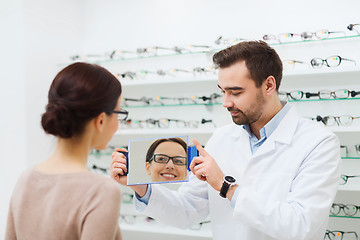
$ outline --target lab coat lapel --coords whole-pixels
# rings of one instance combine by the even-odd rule
[[[232,134],[232,138],[233,136],[235,143],[236,141],[236,146],[237,146],[242,149],[241,153],[242,157],[248,161],[252,156],[251,148],[250,147],[249,136],[245,129],[243,129],[243,126],[236,125],[236,129]]]
[[[292,140],[298,123],[299,117],[296,112],[293,106],[292,105],[288,112],[284,117],[276,129],[256,152],[253,157],[259,157],[263,155],[267,155],[272,152],[275,151],[275,142],[280,142],[286,144],[290,144]]]

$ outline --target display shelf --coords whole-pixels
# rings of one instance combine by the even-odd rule
[[[161,77],[150,79],[138,79],[130,80],[120,79],[123,86],[139,86],[147,85],[172,84],[176,84],[180,83],[181,84],[185,83],[206,82],[216,82],[217,80],[217,75],[212,75],[208,74],[210,75],[197,76],[189,75],[190,76],[174,77]]]
[[[302,100],[304,99],[298,100],[288,100],[288,102],[300,102],[298,103],[305,102],[313,102],[330,101],[343,101],[360,100],[360,98],[359,97],[356,97],[352,98],[341,98],[325,99],[308,99]]]
[[[357,192],[360,191],[360,185],[353,184],[349,183],[348,183],[344,185],[339,185],[338,190],[339,191],[353,191]]]
[[[345,216],[333,215],[329,215],[329,217],[340,218],[356,219],[360,219],[360,217],[350,216]]]
[[[132,61],[136,61],[150,59],[158,59],[172,57],[191,56],[197,55],[212,54],[222,49],[210,49],[212,50],[204,51],[192,51],[181,53],[160,54],[155,55],[139,56],[131,56],[120,58],[108,59],[98,60],[86,61],[92,63],[99,64],[103,64],[111,62],[115,62]]]
[[[285,70],[284,73],[283,77],[287,79],[295,79],[307,77],[315,77],[318,79],[326,79],[330,77],[330,76],[335,77],[341,76],[344,77],[344,76],[349,77],[359,77],[360,75],[360,67],[359,65],[351,66],[345,66],[339,65],[341,66],[333,67],[328,67],[324,66],[321,68],[316,69],[314,68],[309,67],[308,69],[301,69]]]
[[[301,81],[297,83],[304,83],[304,80],[310,80],[325,81],[324,84],[329,85],[335,84],[344,83],[344,78],[349,79],[345,83],[354,84],[358,84],[360,77],[360,66],[339,66],[333,68],[325,67],[318,69],[311,69],[313,68],[299,70],[293,69],[295,70],[284,71],[283,77],[282,86],[287,85],[286,81],[292,82]],[[135,79],[131,80],[121,79],[120,80],[123,86],[139,86],[148,85],[171,84],[193,83],[200,82],[213,82],[215,83],[218,79],[217,75],[212,75],[194,76],[189,73],[189,76],[173,77],[158,77],[150,79]]]
[[[210,229],[204,230],[179,229],[171,226],[154,223],[149,223],[139,224],[141,223],[131,224],[122,223],[121,222],[120,227],[122,231],[132,231],[150,233],[168,234],[182,236],[202,237],[211,238],[212,236]]]
[[[217,52],[229,46],[224,46],[220,47],[216,46],[206,51],[192,51],[180,53],[161,54],[155,55],[140,56],[135,53],[131,54],[137,56],[130,56],[119,58],[110,59],[110,58],[105,59],[105,54],[103,59],[94,59],[92,60],[89,56],[89,60],[83,59],[79,59],[79,61],[85,61],[91,63],[100,64],[100,65],[112,62],[136,61],[146,59],[158,59],[172,57],[190,56],[199,55],[212,55]],[[326,42],[332,41],[343,40],[356,39],[360,37],[360,35],[350,35],[352,36],[331,37],[323,39],[316,39],[306,40],[292,41],[280,43],[268,43],[269,45],[274,47],[291,45],[298,44],[308,44]],[[61,67],[73,63],[77,61],[70,61],[66,64],[61,64]]]
[[[352,35],[348,36],[344,36],[334,37],[330,37],[322,39],[315,39],[305,40],[291,41],[280,43],[272,43],[269,45],[274,46],[278,46],[285,45],[296,44],[313,43],[320,42],[324,42],[338,40],[355,39],[360,37],[360,35]]]
[[[153,105],[147,105],[129,106],[122,106],[127,109],[138,108],[149,108],[166,107],[180,107],[197,106],[207,106],[222,105],[222,103],[196,103],[192,104],[171,104]]]
[[[360,157],[343,157],[340,159],[347,160],[353,160],[351,159],[356,160],[360,160]]]
[[[330,130],[335,133],[340,132],[338,133],[343,132],[347,132],[352,133],[353,131],[353,133],[357,132],[356,133],[360,132],[360,126],[335,126],[333,127],[326,127]]]
[[[156,128],[158,129],[119,129],[116,133],[115,135],[119,136],[130,135],[136,136],[137,135],[150,135],[165,134],[180,135],[189,134],[187,133],[196,134],[212,134],[214,130],[214,128],[210,128],[192,129],[186,128],[172,129],[170,128],[166,129],[162,129]]]

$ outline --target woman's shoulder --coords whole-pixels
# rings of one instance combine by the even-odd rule
[[[92,196],[91,199],[95,198],[100,200],[100,202],[115,202],[116,204],[120,204],[122,194],[121,192],[120,185],[114,180],[107,176],[95,173],[89,172],[86,176],[82,177],[81,182],[83,183],[79,186],[83,191],[83,189],[87,189],[86,193],[88,196]]]
[[[116,189],[120,190],[119,185],[118,183],[117,183],[112,179],[108,176],[103,175],[95,173],[89,172],[83,180],[89,184],[99,186],[102,188],[107,189]]]

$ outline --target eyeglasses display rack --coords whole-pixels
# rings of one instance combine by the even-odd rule
[[[222,48],[216,46],[211,49],[189,52],[145,54],[135,56],[93,61],[117,75],[123,86],[123,108],[129,111],[129,121],[120,124],[118,132],[111,141],[111,145],[120,147],[127,145],[129,139],[137,139],[151,137],[181,136],[188,135],[189,139],[196,138],[204,146],[215,128],[232,122],[230,115],[221,105],[221,97],[213,97],[220,93],[217,84],[217,72],[212,65],[212,54]],[[342,147],[342,173],[347,181],[340,186],[334,204],[352,205],[358,206],[360,201],[360,94],[360,56],[356,49],[360,49],[360,35],[329,37],[325,39],[307,38],[305,40],[269,43],[278,53],[284,62],[284,70],[283,79],[279,90],[282,98],[294,106],[300,115],[324,125],[338,136]],[[124,235],[139,236],[143,234],[159,234],[172,239],[211,239],[211,219],[196,229],[179,230],[162,224],[146,216],[137,215],[131,201],[122,204],[120,222]],[[339,230],[346,232],[355,231],[359,236],[360,211],[350,216],[341,211],[337,214],[329,213],[330,217],[328,231]],[[111,161],[111,151],[103,154],[93,154],[89,164],[102,162],[100,167],[108,168]],[[133,194],[131,189],[121,186],[126,197]],[[169,188],[178,188],[179,184],[169,184]]]

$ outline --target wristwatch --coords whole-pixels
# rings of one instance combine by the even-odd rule
[[[220,191],[219,195],[224,198],[226,198],[226,195],[228,191],[231,186],[235,185],[236,179],[231,176],[225,176],[224,179],[223,184]]]

